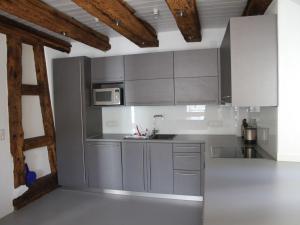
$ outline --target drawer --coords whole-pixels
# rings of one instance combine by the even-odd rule
[[[192,172],[185,171],[181,171],[175,170],[174,173],[174,194],[183,195],[189,195],[200,196],[201,194],[201,172],[199,171],[190,171]]]
[[[174,144],[174,146],[173,151],[176,152],[182,153],[186,152],[191,153],[196,153],[201,152],[201,145],[199,144]]]
[[[174,156],[174,169],[177,170],[200,170],[201,168],[201,157],[200,153],[175,153]]]

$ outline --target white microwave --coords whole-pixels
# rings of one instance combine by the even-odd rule
[[[96,106],[102,106],[117,105],[121,105],[122,103],[122,89],[120,88],[103,88],[99,89],[93,89],[93,104]]]

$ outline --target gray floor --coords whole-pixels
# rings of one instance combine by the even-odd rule
[[[174,200],[157,199],[138,197],[134,197],[81,192],[58,189],[43,198],[20,210],[0,220],[0,225],[90,225],[201,225],[202,207],[202,203],[198,202],[193,202]]]

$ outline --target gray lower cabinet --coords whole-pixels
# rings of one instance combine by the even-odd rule
[[[187,171],[175,170],[174,173],[174,194],[183,195],[189,195],[200,196],[201,194],[201,172],[199,171]]]
[[[205,103],[203,104],[210,103],[218,103],[218,78],[216,77],[200,77],[196,78],[175,78],[175,104],[196,104]]]
[[[148,151],[148,156],[149,178],[149,183],[148,181],[149,192],[156,193],[173,194],[173,158],[172,153],[173,145],[168,143],[149,143],[147,147]]]
[[[115,56],[113,57],[92,58],[91,63],[92,81],[95,83],[116,82],[123,82],[124,80],[124,57],[122,56]]]
[[[144,80],[126,81],[125,84],[126,97],[125,98],[126,105],[174,105],[174,83],[173,79],[156,79],[152,80]]]
[[[121,143],[111,142],[91,142],[86,144],[85,156],[86,174],[87,172],[88,186],[91,188],[108,189],[121,190],[123,189],[122,178],[122,168],[121,147]]]
[[[173,148],[171,143],[155,143],[133,142],[124,142],[122,147],[123,169],[123,176],[124,190],[128,191],[147,192],[167,194],[173,194]]]
[[[139,192],[143,192],[147,191],[146,184],[146,166],[145,168],[146,163],[145,144],[142,142],[124,142],[122,145],[122,152],[123,174],[123,182],[124,190],[129,191]]]
[[[218,76],[219,72],[218,61],[218,49],[202,49],[200,50],[196,50],[178,51],[174,52],[174,74],[175,78],[180,77],[190,77],[213,76]]]
[[[125,56],[125,80],[131,80],[152,79],[169,78],[173,78],[173,52],[163,52],[161,53],[151,53]]]

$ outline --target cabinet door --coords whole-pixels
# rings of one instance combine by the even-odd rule
[[[278,56],[277,19],[276,15],[265,15],[263,16],[256,16],[232,18],[230,22],[231,48],[231,59],[232,99],[232,104],[238,106],[277,106],[278,102]]]
[[[218,50],[216,49],[204,49],[202,50],[196,50],[180,51],[174,52],[174,73],[175,77],[189,77],[212,76],[218,76]]]
[[[127,81],[125,82],[126,100],[126,105],[174,105],[174,83],[173,79],[156,79],[154,80],[145,80]]]
[[[146,173],[147,171],[145,165],[146,158],[144,148],[144,143],[134,142],[124,142],[122,145],[122,152],[123,174],[123,182],[124,190],[129,191],[144,192],[147,190],[146,185]]]
[[[216,77],[202,77],[198,78],[176,78],[175,81],[175,104],[198,104],[214,102],[217,103],[218,101],[218,78]]]
[[[84,156],[83,144],[84,134],[83,130],[82,105],[84,105],[83,97],[81,94],[82,87],[81,85],[84,81],[84,57],[79,58],[63,59],[56,59],[53,63],[53,71],[54,75],[53,79],[54,89],[54,94],[56,137],[58,176],[59,184],[63,186],[74,187],[85,187],[85,181]]]
[[[121,151],[121,147],[120,143],[88,143],[86,147],[85,155],[85,159],[88,181],[89,188],[111,189],[118,190],[122,190],[122,170]]]
[[[92,78],[93,83],[97,82],[99,83],[104,82],[109,82],[124,81],[124,57],[122,56],[116,56],[114,57],[110,57],[96,58],[92,59],[91,64]]]
[[[164,143],[148,143],[148,167],[149,179],[148,184],[149,192],[157,193],[172,194],[173,192],[173,163],[172,148],[172,144]]]
[[[181,171],[175,170],[174,173],[174,194],[183,195],[189,195],[200,196],[201,194],[201,172],[199,171]]]
[[[165,52],[161,53],[142,54],[125,56],[125,80],[133,80],[148,79],[169,78],[173,78],[173,52]]]

